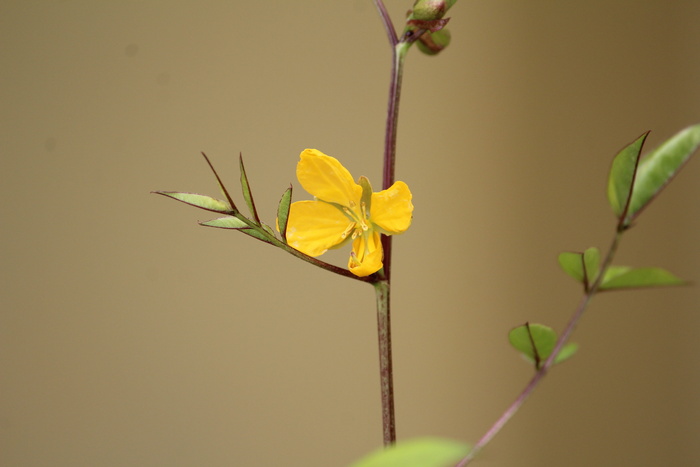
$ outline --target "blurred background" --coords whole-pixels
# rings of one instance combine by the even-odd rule
[[[293,182],[296,199],[309,199],[294,179],[300,150],[311,146],[339,158],[355,177],[366,175],[379,186],[391,49],[371,0],[274,2],[204,1],[99,2],[69,0],[0,2],[1,189],[0,372],[0,466],[345,466],[382,444],[373,289],[324,272],[236,232],[199,227],[196,222],[216,216],[149,193],[156,189],[219,195],[215,182],[199,152],[206,151],[233,193],[238,194],[237,155],[242,151],[262,218],[272,224],[281,192]],[[427,57],[412,49],[407,61],[399,128],[397,176],[413,189],[415,209],[413,227],[394,241],[393,324],[398,438],[434,435],[475,442],[526,384],[533,372],[506,343],[509,329],[530,320],[562,330],[580,297],[580,286],[558,269],[557,253],[610,244],[615,224],[605,196],[608,169],[614,153],[649,129],[648,150],[700,118],[700,2],[635,0],[569,2],[507,0],[483,2],[461,0],[450,12],[453,43],[439,56]],[[482,454],[479,466],[695,465],[700,463],[700,352],[698,348],[700,289],[696,286],[603,294],[596,298],[573,338],[581,347],[574,359],[554,369],[516,417]],[[700,162],[694,160],[624,237],[617,264],[664,267],[696,283],[700,282]],[[387,6],[398,25],[413,1],[387,0]],[[347,250],[323,258],[344,265]]]

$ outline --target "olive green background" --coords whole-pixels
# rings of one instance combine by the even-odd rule
[[[281,192],[293,182],[296,199],[308,199],[293,175],[300,150],[312,146],[340,159],[355,177],[366,175],[379,187],[391,49],[371,1],[65,1],[0,1],[1,236],[0,325],[0,465],[11,467],[136,466],[346,466],[382,443],[373,292],[370,286],[331,275],[236,232],[199,227],[195,222],[215,216],[149,193],[154,189],[219,194],[199,151],[206,151],[237,195],[237,153],[243,152],[261,216],[271,224]],[[562,251],[608,246],[615,224],[605,196],[608,166],[616,151],[650,129],[649,148],[700,119],[700,3],[695,1],[461,1],[450,12],[453,43],[441,56],[427,57],[412,49],[407,62],[399,129],[397,176],[413,189],[415,209],[412,229],[395,239],[393,321],[398,438],[434,435],[475,442],[528,381],[532,371],[507,344],[507,330],[528,320],[562,329],[580,297],[580,287],[557,268],[556,255]],[[573,338],[582,347],[574,359],[555,369],[479,460],[483,466],[698,465],[700,461],[699,286],[690,287],[604,294],[596,298]],[[660,266],[700,283],[700,164],[693,160],[624,238],[617,264]],[[412,1],[387,0],[397,24]],[[329,255],[328,260],[344,265],[347,250]]]

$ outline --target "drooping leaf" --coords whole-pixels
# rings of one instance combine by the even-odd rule
[[[290,208],[291,204],[292,194],[292,186],[290,186],[284,193],[279,203],[277,211],[277,228],[281,235],[286,242],[286,232]]]
[[[239,155],[240,179],[243,195],[249,210],[254,221],[258,224],[260,224],[260,220],[256,209],[251,190],[249,182],[246,174],[244,165],[242,155]]]
[[[628,226],[638,215],[658,194],[673,178],[700,146],[700,124],[684,129],[662,144],[652,152],[641,159],[635,179],[633,192],[625,222]]]
[[[200,222],[200,225],[219,228],[232,229],[236,229],[249,228],[248,224],[241,220],[236,217],[228,216],[211,220],[210,221]]]
[[[649,267],[641,268],[636,268],[622,267],[618,266],[609,268],[601,285],[601,290],[606,290],[630,288],[637,288],[678,285],[683,285],[687,283],[668,271],[660,268]]]
[[[212,171],[217,181],[220,190],[228,202],[230,206],[232,211],[237,212],[238,211],[228,191],[225,187],[222,181],[210,160],[204,152],[201,152],[202,155]]]
[[[219,213],[230,214],[233,212],[227,202],[215,199],[208,196],[198,194],[177,192],[157,191],[155,193],[163,195],[177,200],[189,205],[210,211]]]
[[[626,214],[638,164],[643,144],[649,132],[646,132],[619,152],[613,160],[609,175],[608,182],[607,193],[609,202],[616,216],[620,219]]]
[[[557,335],[555,331],[549,327],[544,325],[533,323],[527,323],[511,330],[508,337],[511,345],[517,350],[538,369],[541,365],[551,354],[557,342]],[[567,342],[555,359],[556,364],[572,356],[577,351],[577,344]]]
[[[470,447],[464,443],[442,438],[418,438],[405,441],[401,441],[389,447],[379,449],[366,456],[357,462],[353,463],[351,467],[452,467],[469,453]]]

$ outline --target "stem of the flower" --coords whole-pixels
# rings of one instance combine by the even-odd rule
[[[393,383],[390,316],[390,286],[388,280],[382,280],[373,284],[375,289],[376,296],[379,357],[382,413],[383,441],[385,446],[393,444],[396,440]]]
[[[515,400],[503,413],[474,446],[466,457],[461,460],[455,467],[463,467],[467,465],[473,460],[483,447],[487,445],[515,414],[551,368],[560,352],[569,339],[591,300],[598,290],[606,271],[610,265],[619,245],[623,231],[618,228],[595,281],[586,291],[578,305],[565,329],[559,337],[552,352]]]

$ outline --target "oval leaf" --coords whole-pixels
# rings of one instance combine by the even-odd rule
[[[583,254],[576,252],[564,252],[558,255],[558,260],[559,264],[563,271],[578,281],[583,282],[584,275],[583,262]]]
[[[451,440],[439,438],[419,438],[411,440],[403,441],[391,446],[377,450],[355,463],[350,467],[449,467],[454,465],[469,453],[470,448],[467,444]]]
[[[627,214],[626,225],[630,224],[646,205],[650,203],[700,147],[700,124],[686,128],[679,132],[641,160],[635,179],[632,196]]]
[[[534,364],[537,370],[541,364],[550,356],[557,342],[557,335],[555,331],[549,327],[541,324],[533,323],[527,323],[511,330],[508,336],[510,344],[523,355],[526,359]],[[571,343],[567,343],[561,350],[555,360],[555,364],[563,361],[572,356],[577,350],[577,344]]]
[[[666,270],[659,268],[648,267],[644,268],[635,268],[617,267],[613,269],[614,274],[606,274],[605,279],[601,285],[601,290],[607,290],[625,288],[637,288],[663,286],[682,285],[687,283]]]
[[[198,194],[177,192],[157,191],[155,193],[163,195],[193,206],[210,211],[221,213],[229,213],[233,212],[231,208],[227,202],[215,199],[208,196]]]
[[[619,152],[613,160],[609,175],[607,193],[609,202],[616,216],[620,219],[624,216],[627,211],[628,205],[643,144],[649,132],[646,132]]]

